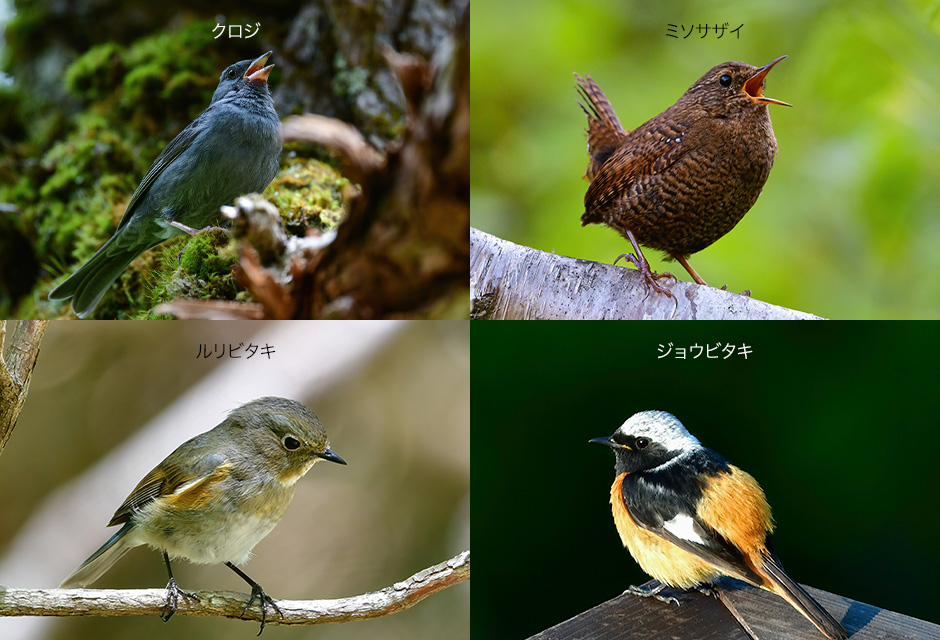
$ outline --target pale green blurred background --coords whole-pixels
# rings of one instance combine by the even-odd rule
[[[770,107],[780,152],[760,200],[732,232],[689,261],[708,283],[738,291],[750,287],[756,298],[832,318],[940,318],[940,57],[940,2],[920,0],[885,2],[670,2],[549,0],[506,2],[479,0],[474,5],[472,37],[472,225],[512,241],[565,255],[609,263],[630,245],[613,230],[601,226],[579,227],[587,183],[581,179],[586,163],[585,118],[577,104],[572,72],[592,75],[610,99],[624,126],[632,129],[669,106],[710,67],[733,59],[760,66],[783,54],[790,55],[768,75],[766,95],[790,102],[795,107]],[[743,24],[739,39],[732,35],[681,38],[667,37],[667,25],[725,24],[731,29]],[[645,252],[655,270],[667,270],[688,281],[688,276],[677,263],[662,263],[658,251]]]
[[[306,403],[327,429],[331,446],[349,465],[318,464],[298,483],[292,507],[274,531],[254,548],[255,557],[242,567],[276,599],[339,598],[381,589],[469,548],[469,328],[467,322],[240,322],[126,323],[61,321],[49,323],[24,409],[0,460],[0,586],[53,587],[115,531],[105,527],[112,513],[141,477],[188,437],[214,427],[233,407],[262,395],[283,395]],[[102,618],[0,618],[0,638],[23,640],[149,638],[199,639],[254,638],[258,623],[178,615],[165,624],[156,615]],[[262,637],[267,640],[313,638],[320,640],[431,640],[469,637],[469,582],[431,596],[406,611],[371,621],[290,628],[268,624]],[[144,547],[130,550],[93,588],[163,588],[168,579],[160,554]],[[248,591],[246,584],[225,566],[195,565],[179,560],[172,567],[183,589]],[[275,347],[270,361],[258,352],[252,359],[198,358],[200,347],[243,343]],[[181,407],[187,409],[158,431],[153,422]],[[125,449],[143,435],[146,445],[132,457]],[[88,475],[103,478],[104,487],[88,481]]]

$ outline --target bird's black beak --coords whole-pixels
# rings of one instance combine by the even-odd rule
[[[621,448],[621,445],[615,442],[609,437],[598,437],[590,440],[589,439],[589,443],[601,444],[613,448]]]
[[[343,465],[347,464],[345,460],[331,450],[328,447],[325,451],[317,455],[319,458]]]
[[[271,71],[275,65],[272,64],[265,67],[264,64],[272,53],[271,50],[253,61],[243,74],[243,78],[255,82],[266,82]]]

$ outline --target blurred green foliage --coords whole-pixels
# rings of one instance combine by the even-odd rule
[[[926,368],[940,357],[940,339],[932,323],[587,323],[472,323],[472,393],[473,528],[476,541],[476,581],[486,587],[474,591],[472,638],[522,639],[620,594],[627,586],[648,580],[617,537],[609,506],[609,488],[614,476],[612,452],[587,442],[591,437],[608,436],[634,412],[655,409],[673,412],[701,442],[753,475],[764,488],[778,526],[773,540],[787,571],[794,579],[850,598],[938,623],[935,578],[940,566],[935,539],[940,520],[935,504],[940,487],[936,459],[940,438],[936,425],[940,407],[935,378]],[[710,359],[691,350],[684,361],[662,353],[714,344],[748,346],[752,354]]]
[[[770,107],[780,151],[761,198],[736,229],[689,261],[710,284],[753,289],[756,298],[833,318],[940,318],[940,311],[940,125],[940,4],[934,1],[749,3],[738,1],[647,3],[636,0],[530,0],[508,3],[481,0],[475,3],[471,48],[472,113],[472,225],[514,242],[561,254],[608,263],[630,246],[617,232],[602,226],[579,227],[583,210],[586,120],[577,103],[572,72],[592,75],[606,93],[625,127],[632,129],[669,106],[710,67],[733,59],[761,66],[781,54],[790,55],[768,75],[766,94],[793,104],[794,108]],[[727,23],[741,35],[683,35],[691,25]],[[649,249],[646,253],[655,270],[666,270],[688,279],[682,268]],[[666,36],[669,24],[680,25],[678,39]]]

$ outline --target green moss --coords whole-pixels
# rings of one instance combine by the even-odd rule
[[[162,303],[183,297],[190,298],[234,300],[238,294],[232,270],[237,260],[237,249],[229,234],[221,229],[211,229],[191,237],[185,236],[162,245],[155,253],[159,255],[159,265],[151,269],[152,277],[141,300],[136,301],[134,307],[142,309],[151,309]],[[137,317],[156,318],[149,311]]]
[[[65,76],[65,83],[68,90],[76,96],[86,101],[99,101],[104,99],[113,92],[115,87],[120,86],[121,79],[127,72],[123,58],[124,48],[114,43],[105,43],[93,47],[83,55],[78,58],[67,70]]]
[[[232,244],[230,235],[222,229],[213,229],[194,236],[184,250],[180,260],[180,266],[183,272],[196,278],[208,281],[221,276],[229,276],[232,268],[237,258],[237,254]]]
[[[277,207],[288,232],[297,236],[304,236],[308,227],[314,226],[326,230],[335,228],[345,216],[345,207],[342,193],[351,187],[349,180],[341,175],[331,164],[309,157],[303,157],[304,148],[287,145],[283,157],[287,163],[263,195]]]

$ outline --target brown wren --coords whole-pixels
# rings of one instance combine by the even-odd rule
[[[629,239],[636,253],[619,256],[635,265],[651,288],[674,298],[673,294],[657,283],[658,278],[676,278],[670,273],[653,274],[639,245],[664,251],[669,259],[678,260],[698,284],[706,284],[688,262],[688,256],[702,250],[730,231],[757,201],[778,151],[769,113],[768,104],[792,105],[763,95],[764,80],[771,68],[787,56],[782,56],[760,68],[739,62],[728,62],[714,67],[699,79],[670,107],[630,132],[624,129],[609,101],[592,78],[576,75],[579,93],[586,103],[581,105],[588,118],[587,140],[590,159],[584,177],[591,182],[585,195],[581,224],[607,224]]]

